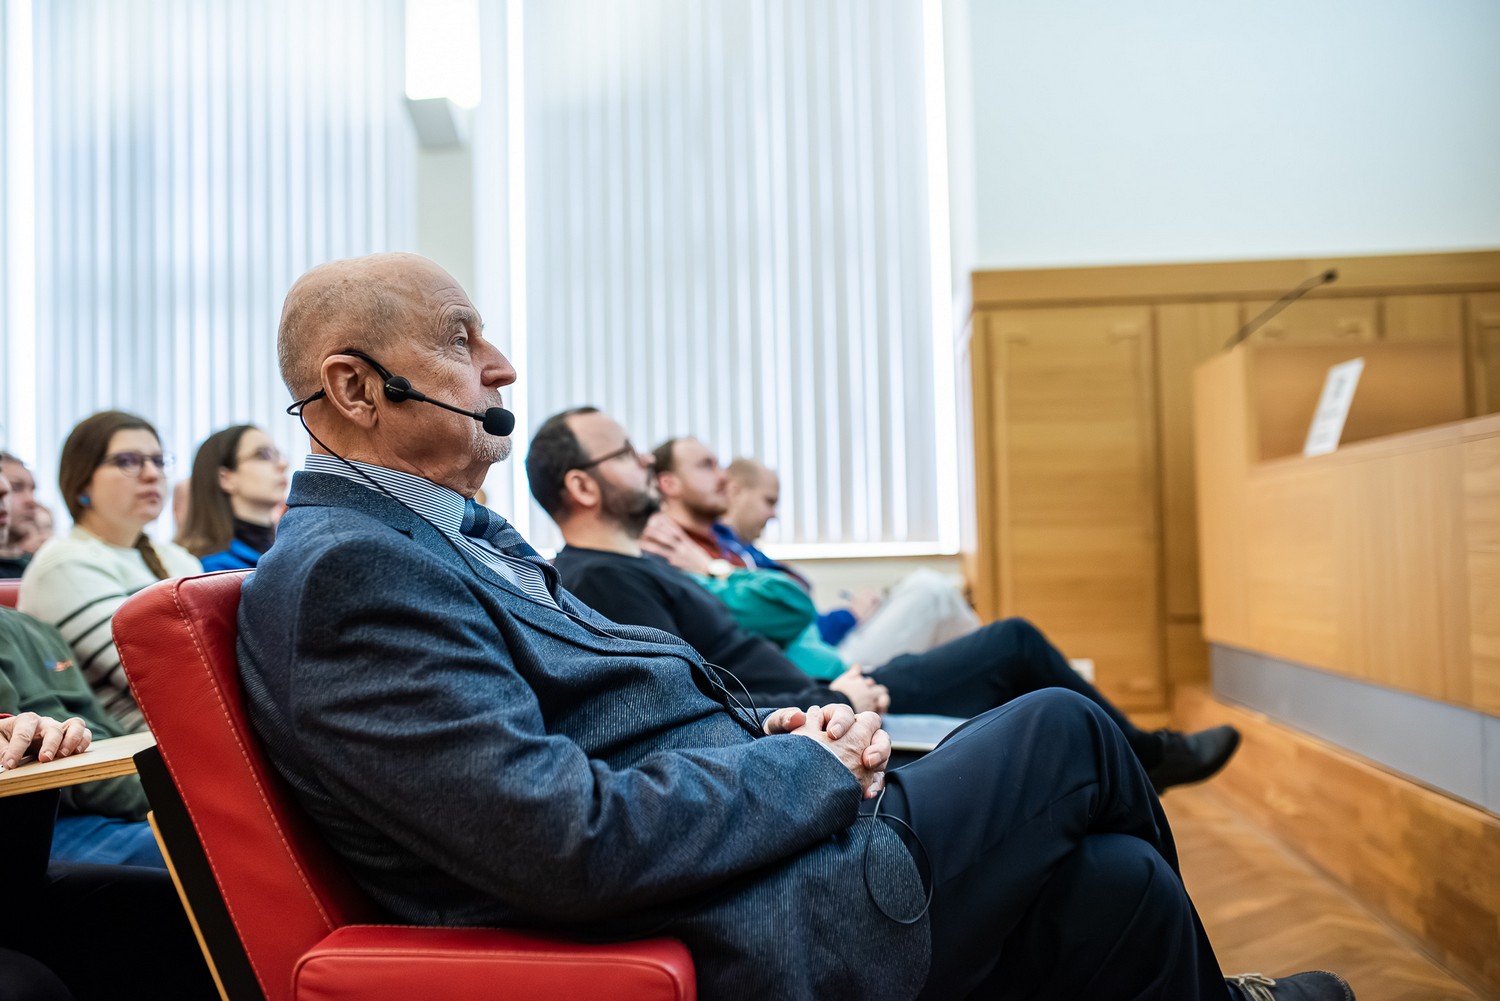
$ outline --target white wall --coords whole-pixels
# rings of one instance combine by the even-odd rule
[[[968,29],[949,46],[965,44],[971,89],[950,106],[968,105],[973,147],[974,185],[967,204],[955,204],[955,269],[990,268],[1444,250],[1500,246],[1500,4],[1492,0],[1272,0],[1232,5],[1170,0],[949,0],[964,7],[948,24]],[[957,236],[967,224],[974,232],[969,247]]]

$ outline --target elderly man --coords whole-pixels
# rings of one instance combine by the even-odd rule
[[[316,267],[290,290],[278,338],[283,376],[305,419],[315,451],[294,481],[277,543],[244,588],[239,655],[252,718],[277,765],[356,878],[399,922],[538,926],[592,937],[676,935],[692,949],[702,998],[1116,997],[1233,998],[1177,876],[1171,836],[1151,788],[1115,727],[1090,702],[1067,693],[1038,695],[979,718],[920,763],[884,776],[889,745],[874,716],[817,707],[787,708],[751,719],[692,648],[657,630],[614,624],[575,600],[508,523],[471,502],[490,465],[508,453],[507,422],[494,417],[515,370],[483,336],[479,315],[453,279],[427,260],[385,255]],[[1276,986],[1283,997],[1344,997],[1335,980],[1303,976]]]

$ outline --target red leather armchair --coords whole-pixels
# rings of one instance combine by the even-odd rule
[[[20,586],[20,578],[0,579],[0,605],[11,608],[15,608],[18,602]]]
[[[235,650],[239,590],[246,572],[225,572],[162,582],[133,596],[114,616],[114,635],[132,688],[158,744],[136,758],[153,810],[152,818],[221,991],[229,1001],[313,1001],[506,998],[563,1001],[606,998],[645,1001],[694,1001],[696,990],[690,955],[680,942],[662,939],[607,945],[586,945],[508,930],[419,928],[377,924],[381,917],[316,832],[268,761],[244,714]]]

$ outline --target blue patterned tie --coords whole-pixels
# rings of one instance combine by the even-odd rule
[[[498,526],[498,520],[493,518],[487,508],[471,498],[465,501],[465,511],[460,527],[460,533],[467,536],[480,539],[487,539],[492,525]]]

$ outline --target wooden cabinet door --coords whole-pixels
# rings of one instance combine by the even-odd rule
[[[1471,383],[1473,387],[1473,413],[1479,415],[1500,412],[1500,292],[1467,296],[1468,328],[1468,355],[1471,367]]]
[[[1099,687],[1127,708],[1147,709],[1165,706],[1162,660],[1154,339],[1149,306],[1000,311],[989,325],[999,383],[991,411],[998,418],[989,440],[997,453],[999,541],[999,589],[1003,612],[1032,619],[1070,657],[1094,659]]]
[[[1292,303],[1249,337],[1248,342],[1254,344],[1310,344],[1343,343],[1379,340],[1379,299],[1357,297],[1353,298],[1305,299]],[[1241,324],[1246,323],[1272,304],[1270,300],[1241,303]]]

